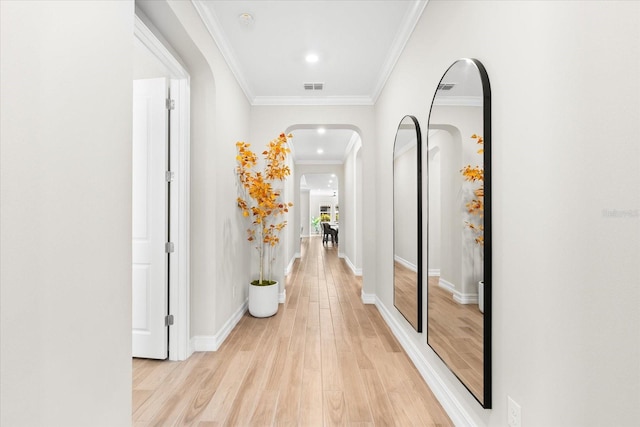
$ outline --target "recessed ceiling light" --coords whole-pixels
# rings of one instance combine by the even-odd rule
[[[252,15],[248,13],[241,13],[238,18],[240,22],[241,23],[247,26],[248,26],[253,23],[254,19]]]
[[[318,62],[319,58],[317,54],[311,53],[305,57],[306,62],[310,63],[314,63]]]
[[[317,151],[318,154],[323,154],[323,152],[324,152],[322,148],[318,148]]]
[[[324,134],[326,131],[326,129],[322,127],[319,127],[317,130],[318,133],[320,134]]]

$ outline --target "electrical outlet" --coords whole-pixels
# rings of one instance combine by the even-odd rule
[[[507,396],[508,398],[508,404],[507,408],[508,414],[508,427],[521,427],[521,408],[519,404],[514,401],[511,397]]]

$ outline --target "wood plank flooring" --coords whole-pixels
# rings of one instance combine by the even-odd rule
[[[483,394],[483,376],[484,370],[483,359],[483,315],[476,304],[460,304],[455,301],[451,293],[439,286],[439,277],[429,277],[428,283],[429,289],[428,318],[428,342],[452,371],[469,389],[478,399],[482,399]]]
[[[418,276],[416,271],[414,271],[397,261],[394,261],[394,305],[413,327],[416,329],[418,328],[418,310],[417,306],[418,294]]]
[[[323,247],[319,237],[303,239],[302,258],[296,262],[286,282],[287,300],[272,318],[257,319],[246,314],[217,352],[195,353],[186,361],[178,362],[133,359],[133,404],[132,425],[137,426],[334,426],[452,426],[451,422],[373,305],[363,305],[360,298],[361,279],[353,275],[344,262],[337,257],[337,247]]]

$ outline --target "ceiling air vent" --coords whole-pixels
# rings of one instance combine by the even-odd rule
[[[447,91],[452,89],[455,85],[455,83],[440,83],[438,86],[438,90],[440,90]]]
[[[304,83],[303,86],[304,86],[304,90],[323,90],[324,84],[325,83]]]

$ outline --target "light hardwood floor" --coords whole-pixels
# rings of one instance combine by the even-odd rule
[[[428,337],[429,343],[442,359],[478,399],[482,399],[483,393],[483,315],[479,310],[477,304],[460,304],[456,302],[450,292],[440,287],[438,277],[429,277],[428,330]]]
[[[418,284],[417,272],[413,271],[399,262],[394,261],[394,304],[400,312],[416,330],[418,327],[418,312],[417,303],[418,297],[417,282]]]
[[[386,325],[375,306],[361,304],[361,279],[354,276],[343,261],[337,258],[337,247],[323,247],[320,238],[303,239],[302,258],[296,261],[293,271],[286,281],[287,300],[274,317],[259,320],[246,314],[217,352],[197,352],[184,362],[157,361],[133,359],[133,426],[166,426],[181,425],[210,426],[273,426],[277,425],[318,426],[347,425],[370,426],[451,426],[452,423]]]

